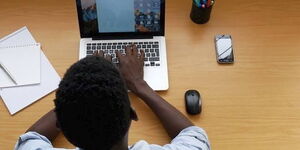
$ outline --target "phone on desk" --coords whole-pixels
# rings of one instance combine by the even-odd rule
[[[215,44],[216,54],[217,62],[223,64],[229,64],[234,63],[234,58],[233,51],[232,40],[231,35],[216,35],[215,38]]]

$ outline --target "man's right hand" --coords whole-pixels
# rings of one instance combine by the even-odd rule
[[[139,54],[137,47],[134,45],[130,45],[125,48],[126,54],[121,54],[118,50],[117,55],[117,56],[119,60],[119,69],[126,83],[128,89],[134,93],[138,94],[137,93],[140,86],[147,85],[143,78],[144,72],[143,73],[144,61],[144,53],[141,49]]]

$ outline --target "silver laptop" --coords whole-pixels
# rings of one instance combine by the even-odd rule
[[[79,59],[91,55],[96,51],[103,51],[107,55],[112,55],[112,63],[118,63],[115,52],[118,51],[125,54],[125,47],[130,44],[135,44],[139,49],[143,49],[145,53],[144,79],[153,89],[158,91],[163,90],[167,90],[169,86],[168,79],[166,44],[164,35],[165,15],[165,0],[76,0],[78,17],[79,21],[81,39],[80,42]]]

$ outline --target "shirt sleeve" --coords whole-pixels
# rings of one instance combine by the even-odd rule
[[[17,142],[15,146],[15,150],[49,150],[53,149],[53,147],[51,143],[46,137],[39,134],[35,132],[28,132],[20,136],[18,141]]]
[[[207,134],[206,133],[202,128],[196,126],[192,126],[183,130],[172,140],[170,144],[167,144],[163,146],[158,145],[154,144],[149,144],[145,141],[140,141],[129,148],[131,150],[210,150],[210,145]]]
[[[172,143],[162,146],[168,150],[210,150],[210,145],[207,134],[206,133],[202,128],[195,126],[191,126],[193,127],[189,127],[181,131],[171,142]]]

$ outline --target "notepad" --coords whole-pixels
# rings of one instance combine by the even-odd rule
[[[51,92],[57,89],[59,83],[61,79],[43,52],[44,51],[40,51],[41,73],[41,80],[40,84],[25,86],[16,87],[8,88],[4,88],[0,89],[0,95],[9,111],[11,115],[12,115],[21,110],[45,96]],[[14,46],[19,45],[29,45],[36,44],[35,40],[27,28],[28,27],[23,27],[15,32],[1,39],[0,40],[0,47]]]
[[[12,46],[6,47],[0,47],[0,58],[1,64],[9,73],[5,72],[3,68],[0,68],[1,72],[0,73],[0,87],[6,87],[21,86],[33,84],[39,84],[40,82],[40,44],[31,44],[29,45]],[[16,83],[13,82],[12,78],[14,79]],[[9,77],[9,76],[9,75],[13,77]]]

